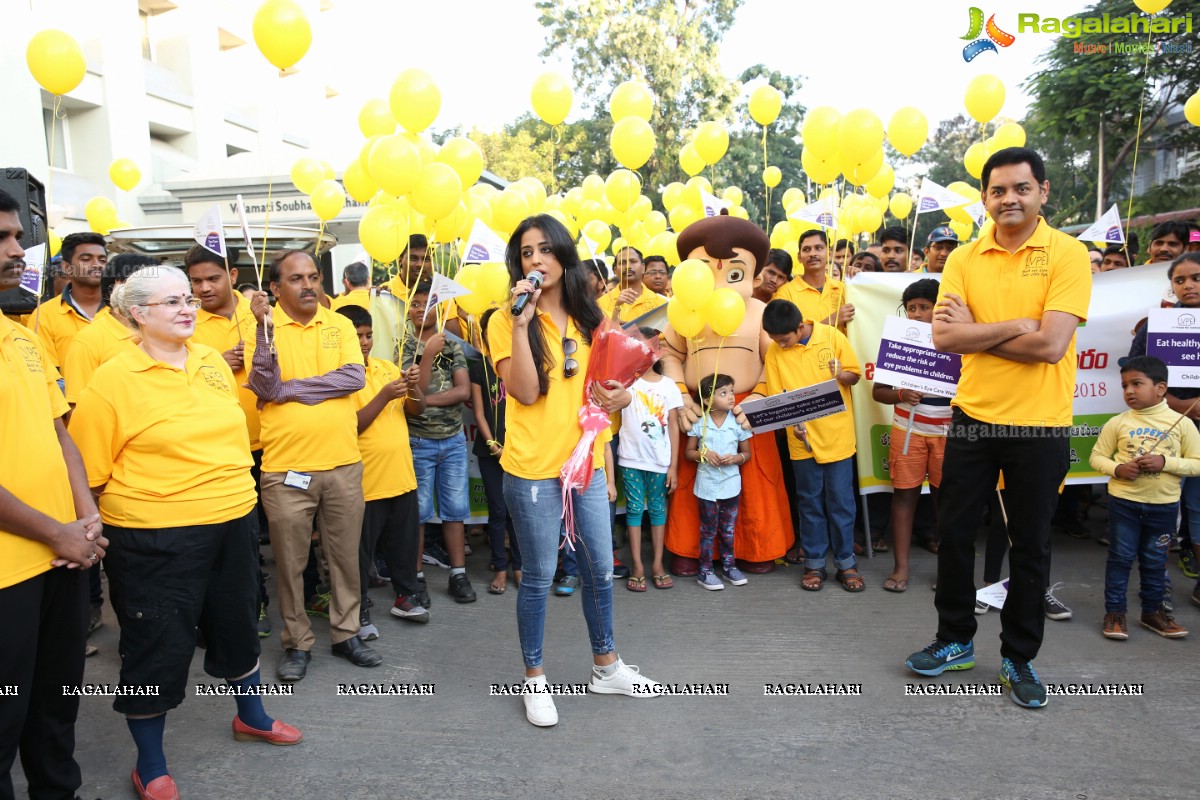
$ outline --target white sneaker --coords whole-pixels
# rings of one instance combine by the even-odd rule
[[[536,726],[543,727],[555,726],[559,720],[557,710],[552,695],[549,693],[545,674],[531,678],[526,677],[522,694],[527,718],[529,722]]]
[[[602,694],[620,694],[640,698],[659,696],[661,684],[640,674],[639,666],[629,665],[618,659],[616,663],[617,668],[611,676],[605,677],[600,674],[593,668],[589,686],[589,691]]]

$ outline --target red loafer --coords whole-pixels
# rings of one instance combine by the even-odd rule
[[[258,730],[247,725],[235,716],[232,725],[234,739],[238,741],[264,741],[273,745],[283,746],[296,745],[304,739],[303,735],[298,729],[279,720],[275,720],[270,731]]]
[[[180,796],[173,778],[169,775],[163,775],[153,780],[144,787],[136,769],[131,774],[131,779],[139,800],[179,800]]]

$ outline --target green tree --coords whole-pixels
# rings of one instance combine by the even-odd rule
[[[655,153],[641,172],[650,192],[682,175],[675,157],[686,133],[704,119],[728,120],[740,87],[721,74],[718,61],[720,41],[732,26],[742,0],[538,0],[535,4],[548,37],[541,55],[569,54],[573,77],[585,108],[593,109],[595,122],[608,121],[607,101],[613,89],[622,82],[635,79],[644,82],[655,97],[655,109],[650,121],[658,144]],[[602,152],[609,152],[606,139]]]
[[[1061,37],[1039,60],[1039,69],[1023,86],[1035,97],[1025,122],[1031,145],[1043,149],[1049,167],[1061,169],[1057,183],[1051,184],[1059,203],[1052,221],[1056,224],[1090,220],[1095,212],[1098,185],[1101,207],[1128,200],[1134,148],[1140,150],[1139,161],[1149,156],[1147,145],[1152,142],[1159,147],[1196,146],[1196,130],[1188,125],[1169,127],[1164,124],[1169,110],[1200,88],[1200,63],[1193,52],[1176,52],[1169,47],[1147,55],[1130,55],[1116,52],[1082,53],[1088,46],[1155,43],[1185,44],[1184,38],[1167,35],[1084,33],[1076,38]],[[1143,16],[1131,0],[1102,0],[1084,10],[1079,16]],[[1165,15],[1182,14],[1182,9],[1168,8]],[[1140,109],[1142,136],[1137,136]]]
[[[587,119],[552,128],[528,112],[495,133],[473,130],[467,135],[481,147],[489,170],[500,177],[513,180],[528,176],[540,179],[551,194],[579,184],[591,171],[607,174],[618,167],[608,147],[608,130],[597,120]]]

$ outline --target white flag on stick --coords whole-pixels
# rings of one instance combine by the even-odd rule
[[[1092,242],[1103,242],[1107,244],[1124,244],[1125,240],[1122,227],[1120,215],[1116,203],[1095,222],[1077,236],[1078,240]]]
[[[462,253],[462,262],[469,263],[505,262],[506,252],[506,244],[501,237],[488,226],[477,218],[473,224]]]
[[[838,224],[836,210],[832,196],[818,200],[808,205],[788,213],[788,218],[812,223],[819,226],[833,230],[837,230]]]
[[[965,210],[974,220],[976,227],[982,227],[988,218],[986,209],[983,203],[978,200],[967,205]]]
[[[448,277],[440,273],[434,273],[431,287],[422,321],[426,319],[431,309],[435,309],[440,303],[471,293],[470,290]]]
[[[262,291],[262,275],[259,268],[246,214],[244,203],[242,196],[239,193],[236,197],[236,203],[239,220],[243,233],[247,249],[251,257],[252,264],[256,275],[259,290]]]
[[[27,248],[24,255],[25,266],[19,285],[21,289],[31,294],[35,297],[40,297],[43,287],[45,259],[48,246],[43,243]]]
[[[197,243],[215,254],[224,258],[228,256],[219,206],[215,204],[203,214],[194,226],[194,238]]]
[[[924,213],[948,208],[952,208],[968,204],[970,200],[927,178],[922,178],[917,208],[917,213]]]
[[[722,209],[728,209],[732,204],[728,201],[724,200],[702,190],[701,189],[702,202],[704,209],[705,217],[719,216]]]

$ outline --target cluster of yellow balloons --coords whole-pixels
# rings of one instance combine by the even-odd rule
[[[618,162],[628,170],[636,170],[643,166],[653,154],[656,144],[654,133],[649,121],[653,113],[654,99],[648,88],[642,83],[635,81],[627,81],[617,86],[610,97],[609,109],[614,124],[610,137],[610,146]]]
[[[674,331],[686,338],[698,337],[707,325],[718,336],[725,337],[733,334],[743,322],[745,315],[745,304],[742,296],[729,287],[715,288],[715,279],[710,267],[702,261],[695,259],[688,259],[679,264],[673,273],[672,284],[673,296],[667,307],[668,320]]]
[[[455,303],[472,315],[479,316],[491,305],[503,305],[510,297],[510,279],[506,266],[502,263],[491,262],[480,264],[467,264],[460,269],[455,277],[456,281],[472,293],[458,297]]]
[[[1021,125],[1011,120],[998,126],[993,135],[982,142],[976,142],[969,147],[964,155],[963,162],[965,168],[970,176],[979,180],[981,176],[983,166],[991,155],[999,150],[1011,147],[1023,147],[1026,141],[1026,133]]]

